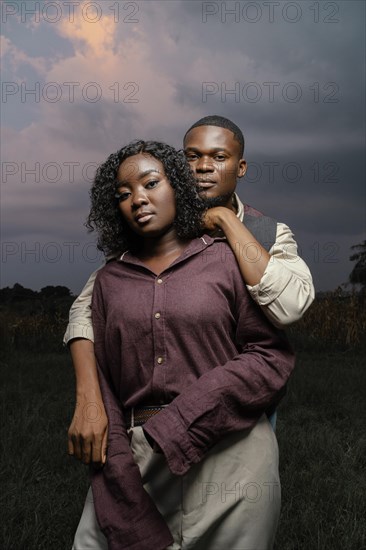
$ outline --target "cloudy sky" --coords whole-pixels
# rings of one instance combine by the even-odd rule
[[[88,193],[96,165],[133,138],[159,139],[180,147],[184,131],[200,117],[214,113],[233,119],[243,130],[246,140],[247,175],[237,186],[241,199],[291,227],[303,256],[312,270],[317,290],[333,289],[347,280],[351,268],[350,246],[365,240],[365,106],[365,1],[248,1],[207,2],[184,0],[106,1],[2,2],[1,60],[2,64],[2,192],[2,264],[1,287],[17,283],[37,290],[46,285],[66,285],[77,294],[90,273],[103,261],[83,224],[88,211]]]

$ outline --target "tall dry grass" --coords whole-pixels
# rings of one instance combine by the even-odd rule
[[[330,348],[339,350],[356,349],[365,345],[366,325],[366,303],[365,296],[359,293],[346,293],[341,287],[333,291],[317,297],[312,305],[301,320],[290,327],[288,331],[296,346],[303,348],[314,347],[314,349],[323,349]]]
[[[51,314],[41,312],[33,315],[25,315],[7,311],[0,314],[0,346],[2,350],[8,351],[21,349],[25,351],[37,351],[56,352],[62,350],[62,339],[68,321],[66,317],[58,312]]]

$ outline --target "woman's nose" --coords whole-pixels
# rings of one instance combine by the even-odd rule
[[[142,204],[146,204],[149,202],[146,193],[142,190],[139,191],[134,193],[132,197],[132,203],[133,205],[138,207],[142,205]]]

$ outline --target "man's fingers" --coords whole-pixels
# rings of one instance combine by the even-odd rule
[[[106,462],[107,445],[108,437],[108,427],[107,427],[104,433],[102,441],[102,451],[101,449],[102,464],[105,464]]]
[[[81,459],[84,464],[89,464],[91,459],[92,453],[92,447],[91,443],[84,440],[81,445]]]
[[[89,440],[83,438],[80,434],[76,435],[71,433],[68,440],[68,453],[84,463],[85,464],[89,464],[91,460],[92,456],[92,446]]]
[[[74,449],[74,455],[77,459],[81,460],[82,456],[80,438],[75,435],[72,436],[72,441]]]
[[[93,442],[92,449],[92,459],[93,463],[98,464],[102,463],[102,445],[100,437]]]
[[[68,454],[70,455],[74,455],[74,448],[72,440],[70,434],[68,437]]]
[[[106,463],[107,441],[107,435],[108,437],[107,431],[105,431],[101,442],[99,438],[93,443],[92,452],[92,459],[94,464],[97,465],[103,465]]]

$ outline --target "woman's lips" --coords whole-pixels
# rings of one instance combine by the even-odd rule
[[[143,213],[145,214],[140,214],[139,216],[135,218],[135,220],[137,223],[142,225],[142,224],[146,223],[152,218],[153,214],[151,213]]]

